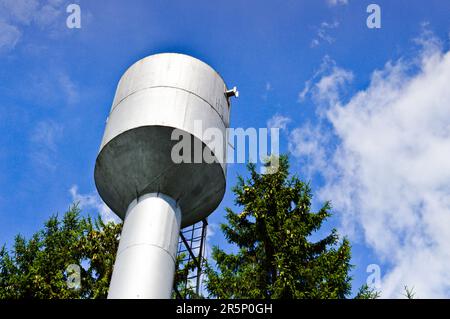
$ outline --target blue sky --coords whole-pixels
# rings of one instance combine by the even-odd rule
[[[449,83],[450,2],[437,0],[415,1],[312,0],[308,1],[230,1],[219,5],[209,1],[122,1],[0,0],[0,243],[11,244],[17,232],[27,236],[38,230],[51,214],[65,211],[73,200],[82,200],[86,212],[108,211],[96,196],[92,170],[118,79],[132,63],[148,55],[160,52],[179,52],[194,56],[208,63],[220,73],[230,87],[238,86],[240,98],[232,102],[231,127],[264,127],[276,125],[282,127],[280,152],[291,154],[293,172],[312,182],[318,204],[325,199],[332,199],[335,214],[326,227],[336,227],[353,243],[354,283],[355,289],[367,280],[367,265],[374,264],[380,266],[383,297],[401,297],[403,285],[414,286],[419,297],[450,297],[450,281],[444,268],[450,260],[444,245],[450,232],[444,226],[450,217],[450,186],[447,177],[450,168],[445,159],[449,153],[449,120],[450,98],[443,83]],[[223,245],[223,239],[216,226],[223,220],[224,207],[233,206],[233,196],[230,190],[235,183],[237,174],[245,174],[245,165],[232,163],[228,170],[228,188],[223,202],[210,219],[215,234],[210,238],[211,244]],[[72,2],[81,6],[81,29],[68,29],[66,8]],[[381,29],[368,29],[366,7],[375,2],[381,7]]]

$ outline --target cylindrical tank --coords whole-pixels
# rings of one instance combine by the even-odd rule
[[[226,130],[229,126],[230,97],[236,94],[236,90],[228,90],[221,76],[212,68],[200,60],[183,54],[163,53],[147,57],[133,64],[120,79],[105,130],[94,172],[96,186],[103,201],[125,222],[109,293],[110,298],[168,298],[167,287],[162,288],[160,282],[166,282],[170,290],[173,277],[173,265],[177,246],[171,246],[175,231],[177,240],[180,227],[188,226],[208,216],[219,204],[225,192],[226,162]],[[173,130],[181,132],[191,140],[192,153],[197,152],[196,145],[213,152],[214,161],[177,162],[172,159],[172,150],[180,140],[173,139]],[[204,132],[212,128],[220,131],[223,139],[222,151],[210,150]],[[147,276],[136,269],[147,269],[155,274]],[[147,290],[137,289],[143,285],[153,285]],[[159,289],[157,285],[161,286],[161,294],[154,294]],[[160,253],[151,252],[156,246]],[[129,247],[140,247],[140,251]],[[151,236],[159,236],[158,240]],[[171,266],[167,265],[169,259]]]

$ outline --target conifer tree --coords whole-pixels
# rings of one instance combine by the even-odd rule
[[[331,216],[331,206],[328,201],[316,212],[311,211],[312,194],[309,184],[303,182],[296,176],[289,176],[288,156],[280,156],[278,169],[268,174],[258,173],[254,164],[248,166],[250,178],[245,181],[241,176],[237,185],[233,190],[236,196],[236,205],[243,208],[241,212],[235,212],[230,209],[226,210],[227,223],[220,226],[228,242],[237,248],[237,253],[229,253],[217,247],[213,247],[212,257],[217,266],[207,266],[207,289],[211,297],[226,298],[347,298],[351,289],[350,265],[351,249],[347,239],[340,239],[335,229],[318,241],[311,240],[311,236],[319,231],[324,222]]]

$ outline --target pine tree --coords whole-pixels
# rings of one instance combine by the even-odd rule
[[[369,287],[367,284],[363,284],[358,291],[355,297],[355,299],[377,299],[381,296],[381,292],[377,290],[377,289],[373,287]]]
[[[269,174],[261,174],[256,171],[256,166],[251,163],[248,167],[251,178],[244,180],[241,176],[234,190],[237,205],[243,208],[242,212],[236,213],[230,209],[226,210],[227,223],[220,226],[228,242],[236,246],[237,253],[228,253],[217,247],[213,247],[212,257],[217,266],[207,265],[207,289],[211,297],[226,298],[344,298],[349,295],[351,288],[350,266],[351,251],[349,242],[345,239],[341,240],[334,229],[320,241],[311,241],[311,236],[319,230],[324,222],[331,216],[331,205],[327,201],[318,212],[311,212],[312,193],[309,184],[303,182],[296,176],[290,177],[288,160],[287,156],[280,156],[278,170]]]

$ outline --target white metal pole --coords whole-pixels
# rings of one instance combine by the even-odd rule
[[[181,218],[181,211],[175,200],[170,197],[160,193],[151,193],[139,197],[129,205],[125,218],[108,294],[108,299],[167,299],[171,297]]]

